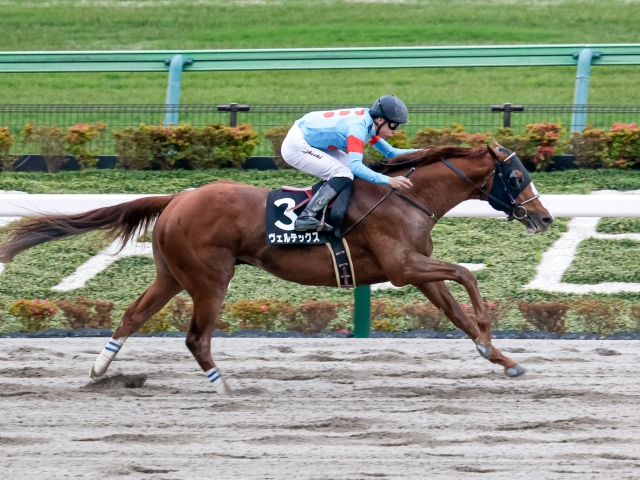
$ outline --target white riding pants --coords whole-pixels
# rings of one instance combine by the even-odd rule
[[[327,181],[335,177],[345,177],[353,180],[353,175],[350,168],[348,154],[339,150],[325,149],[321,149],[310,146],[305,139],[302,130],[295,124],[289,131],[281,147],[281,154],[283,159],[294,168]]]

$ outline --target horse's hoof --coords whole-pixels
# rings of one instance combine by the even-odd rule
[[[234,390],[228,385],[226,381],[224,383],[224,391],[223,389],[224,394],[228,396],[232,396],[234,394]]]
[[[480,343],[476,343],[476,348],[479,353],[483,358],[488,359],[491,357],[491,345],[487,345]]]
[[[96,366],[92,366],[90,370],[90,376],[91,380],[96,380],[102,376],[102,374],[98,374],[95,370],[94,367]]]
[[[516,364],[512,367],[507,369],[505,369],[505,373],[508,377],[513,378],[515,378],[524,375],[527,371],[526,369],[518,364]]]

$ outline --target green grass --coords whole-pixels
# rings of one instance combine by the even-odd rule
[[[511,298],[538,301],[557,299],[572,299],[576,296],[521,289],[533,278],[542,255],[566,229],[567,219],[557,219],[550,232],[540,235],[526,235],[522,224],[496,219],[445,219],[439,221],[433,232],[435,258],[451,262],[485,263],[487,267],[477,273],[480,290],[487,301]],[[18,298],[75,299],[79,294],[89,298],[116,302],[119,313],[148,287],[154,276],[153,261],[147,257],[130,257],[119,260],[88,282],[85,287],[68,292],[53,292],[50,288],[107,245],[98,232],[62,241],[45,244],[19,255],[0,276],[0,300],[7,306]],[[54,175],[39,173],[5,173],[0,176],[0,190],[22,190],[31,193],[171,193],[190,187],[196,187],[217,179],[231,179],[268,187],[277,187],[283,184],[299,185],[311,183],[312,178],[296,171],[242,171],[224,169],[207,171],[131,172],[99,170],[80,172],[67,172]],[[592,239],[582,244],[576,261],[566,275],[565,281],[576,283],[592,283],[600,281],[638,281],[637,265],[640,254],[640,243]],[[274,297],[294,303],[307,299],[350,301],[352,293],[334,288],[294,286],[250,266],[239,266],[226,298],[226,302]],[[538,188],[543,193],[587,193],[593,190],[610,189],[640,189],[640,171],[581,171],[531,174]],[[398,290],[379,290],[372,293],[373,298],[392,299],[408,302],[424,298],[416,288],[408,287]],[[600,231],[611,233],[640,231],[639,221],[632,219],[604,219]],[[451,290],[460,301],[469,301],[466,292],[457,284],[449,283]],[[640,294],[623,293],[612,296],[640,304]],[[6,240],[6,233],[0,231],[0,242]],[[587,295],[586,297],[612,297],[605,295]]]
[[[119,170],[88,170],[84,172],[63,172],[55,174],[39,173],[0,173],[0,190],[17,190],[32,193],[135,193],[165,194],[175,193],[188,188],[198,187],[217,180],[223,179],[237,181],[268,188],[276,188],[285,183],[293,185],[309,185],[318,181],[315,177],[296,170],[272,170],[268,171],[227,169],[191,171],[180,170],[168,171],[127,171]]]
[[[260,171],[227,169],[196,171],[175,170],[171,171],[138,171],[110,170],[67,171],[55,174],[39,173],[11,173],[5,172],[0,174],[0,190],[17,190],[31,193],[174,193],[187,188],[197,187],[219,179],[233,180],[270,188],[276,188],[283,184],[296,185],[309,185],[317,180],[314,177],[293,169]],[[539,191],[549,194],[560,194],[567,193],[585,194],[595,190],[640,190],[640,171],[602,170],[570,170],[561,172],[539,173],[531,173],[531,177]]]
[[[640,233],[640,218],[602,218],[598,224],[597,228],[597,232],[601,233],[614,234],[636,233]]]
[[[146,290],[155,278],[155,267],[152,257],[133,256],[120,259],[95,277],[87,282],[80,293],[75,291],[67,292],[57,292],[60,298],[74,300],[78,293],[88,298],[99,298],[105,301],[113,302],[122,309],[131,303]],[[105,292],[105,285],[118,285],[118,287]]]
[[[10,51],[59,50],[283,48],[295,47],[510,44],[607,43],[640,43],[637,21],[640,16],[640,4],[617,0],[607,2],[562,0],[551,2],[445,0],[394,2],[358,2],[294,0],[260,2],[181,0],[163,2],[103,0],[95,2],[15,0],[2,3],[0,50]],[[268,72],[204,72],[184,74],[182,103],[220,103],[233,101],[255,103],[368,103],[383,93],[394,92],[410,103],[571,103],[573,96],[576,68],[553,67],[529,68],[365,70]],[[3,74],[0,103],[164,103],[167,75],[159,73],[98,73],[94,74]],[[640,92],[636,87],[637,67],[596,67],[592,70],[590,103],[640,103]]]
[[[615,282],[636,283],[640,282],[640,272],[637,267],[640,256],[640,243],[632,240],[609,240],[592,238],[584,241],[580,244],[575,260],[563,276],[562,281],[577,284],[595,284],[605,282]]]
[[[61,292],[54,292],[49,289],[58,284],[62,278],[72,274],[77,268],[107,246],[110,242],[103,240],[104,232],[91,232],[81,236],[35,247],[25,255],[20,255],[18,259],[6,265],[5,269],[0,277],[0,290],[4,296],[15,298],[47,298],[54,299],[60,297]],[[104,288],[107,284],[103,282],[101,294],[110,290]]]

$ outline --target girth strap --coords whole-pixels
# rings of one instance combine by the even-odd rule
[[[356,286],[355,275],[353,268],[353,264],[350,253],[347,240],[344,238],[339,239],[332,235],[329,238],[329,243],[326,244],[329,251],[330,251],[336,277],[337,286],[340,288],[353,288]]]

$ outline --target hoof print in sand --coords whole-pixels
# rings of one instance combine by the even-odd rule
[[[117,374],[112,376],[101,378],[93,382],[88,384],[82,388],[86,390],[107,390],[123,388],[141,388],[147,380],[147,375],[143,374],[131,375]]]
[[[598,355],[603,356],[612,356],[621,355],[621,353],[615,350],[604,348],[599,348],[595,349],[595,351]]]

